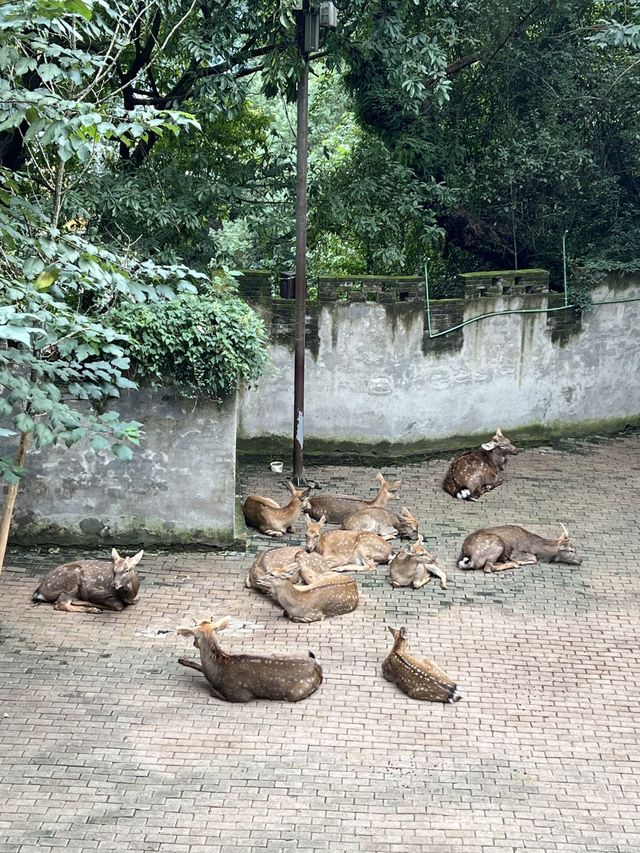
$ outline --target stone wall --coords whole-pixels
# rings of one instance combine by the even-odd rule
[[[235,470],[236,398],[222,405],[185,399],[168,390],[156,391],[141,390],[124,393],[117,406],[124,420],[138,420],[144,424],[145,439],[130,462],[123,462],[104,453],[95,453],[82,442],[69,449],[51,447],[27,453],[27,473],[19,489],[10,542],[18,544],[50,543],[95,546],[182,545],[225,546],[235,541]],[[11,454],[13,449],[5,443],[1,451]]]
[[[490,433],[496,426],[524,434],[598,430],[634,421],[640,414],[640,386],[636,380],[640,363],[640,338],[636,332],[640,303],[597,305],[587,312],[563,308],[563,295],[549,292],[545,271],[533,270],[523,273],[489,273],[485,283],[471,276],[465,278],[465,298],[432,301],[432,335],[483,314],[524,309],[530,312],[483,319],[441,336],[429,337],[423,297],[424,284],[420,279],[392,281],[392,290],[406,295],[393,301],[365,296],[376,292],[384,294],[384,279],[368,280],[354,290],[353,280],[320,280],[317,302],[309,302],[307,317],[305,436],[307,450],[330,451],[334,448],[385,443],[404,447],[462,445],[468,437]],[[294,300],[252,299],[252,280],[248,277],[244,294],[261,311],[272,333],[271,365],[257,388],[241,393],[238,436],[240,449],[251,451],[289,446],[292,420]],[[610,277],[592,292],[594,302],[640,298],[640,278]]]

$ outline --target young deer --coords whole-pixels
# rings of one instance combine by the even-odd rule
[[[210,685],[212,696],[230,702],[246,702],[256,699],[265,699],[295,702],[310,696],[322,683],[322,669],[311,652],[307,658],[275,655],[229,654],[221,650],[216,633],[228,626],[229,619],[225,618],[215,624],[205,620],[194,628],[186,627],[177,630],[180,635],[193,637],[195,647],[199,649],[201,663],[185,658],[179,658],[179,663],[202,672]]]
[[[135,603],[139,588],[139,577],[135,569],[143,555],[142,549],[132,557],[122,557],[114,547],[111,552],[112,562],[89,560],[80,560],[61,565],[49,571],[33,594],[32,599],[33,603],[52,602],[55,609],[73,612],[98,613],[104,610],[122,611],[125,606]]]
[[[306,500],[310,489],[297,489],[288,481],[286,486],[291,495],[291,500],[287,505],[281,506],[271,499],[266,497],[255,495],[250,495],[246,498],[242,508],[245,520],[248,525],[257,529],[262,533],[269,536],[280,537],[288,532],[293,532],[293,526],[307,502]]]
[[[394,555],[389,562],[390,578],[392,587],[404,587],[411,586],[415,589],[419,589],[431,580],[431,576],[439,577],[441,589],[447,589],[447,575],[439,566],[435,557],[422,546],[422,536],[419,536],[418,542]]]
[[[359,600],[357,584],[353,578],[333,572],[317,575],[310,568],[300,568],[299,573],[304,583],[295,585],[290,578],[280,573],[274,572],[263,575],[260,581],[261,585],[268,590],[271,597],[279,604],[290,619],[297,622],[310,622],[322,620],[326,617],[341,615],[351,612],[356,609]]]
[[[344,530],[357,530],[374,532],[386,539],[392,539],[398,537],[413,540],[418,539],[418,521],[406,507],[402,507],[400,513],[396,514],[382,507],[370,507],[357,510],[346,518],[342,525]]]
[[[319,520],[323,515],[328,523],[342,524],[346,518],[358,509],[365,509],[369,507],[385,507],[391,495],[397,492],[401,486],[403,480],[387,482],[380,471],[376,476],[379,486],[379,490],[373,499],[369,501],[346,495],[335,495],[329,494],[321,496],[316,496],[309,499],[310,509],[306,510],[312,519]]]
[[[251,567],[245,582],[246,587],[264,590],[261,584],[261,578],[268,573],[289,575],[293,568],[297,566],[298,571],[293,571],[290,575],[290,580],[294,583],[298,583],[300,579],[300,568],[309,568],[319,575],[330,570],[330,568],[322,557],[318,554],[308,552],[299,546],[286,546],[267,550],[258,556]]]
[[[341,567],[345,570],[356,570],[360,567],[374,571],[378,563],[388,563],[392,553],[392,548],[388,541],[375,533],[364,531],[335,530],[322,533],[322,528],[326,522],[323,515],[317,522],[307,516],[306,549],[310,552],[314,551],[322,556],[330,567],[334,569]]]
[[[580,565],[582,561],[577,554],[576,548],[571,542],[567,529],[562,525],[563,531],[558,539],[546,539],[519,526],[507,525],[497,527],[481,529],[467,536],[462,546],[458,567],[465,569],[484,569],[486,573],[502,571],[524,565],[535,564],[539,562],[559,562],[574,565]]]
[[[457,702],[461,697],[458,691],[456,683],[432,662],[426,659],[422,661],[409,655],[406,648],[407,642],[407,633],[406,628],[395,629],[388,627],[394,638],[394,646],[382,665],[382,672],[385,679],[395,684],[412,699],[451,703]]]
[[[497,428],[495,436],[490,441],[482,445],[479,449],[467,452],[453,460],[448,469],[443,482],[443,489],[451,495],[462,500],[476,500],[488,491],[494,489],[503,483],[503,479],[499,476],[506,466],[509,456],[518,454],[519,450]]]

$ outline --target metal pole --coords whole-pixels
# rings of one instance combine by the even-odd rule
[[[563,262],[563,273],[564,295],[564,302],[565,306],[568,306],[567,274],[566,249],[566,238],[568,233],[568,229],[564,232],[562,240]]]
[[[432,336],[431,316],[430,307],[430,297],[428,277],[428,263],[429,259],[428,256],[425,260],[424,268],[425,280],[425,293],[428,329],[428,335],[430,339]]]
[[[308,134],[308,56],[304,48],[304,14],[298,14],[298,37],[302,66],[297,95],[297,139],[296,143],[297,165],[296,190],[296,239],[295,290],[296,306],[294,376],[293,470],[292,482],[297,486],[307,486],[303,476],[304,412],[305,327],[306,307],[306,259],[307,237],[307,156]]]

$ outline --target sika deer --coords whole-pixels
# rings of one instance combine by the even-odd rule
[[[389,563],[391,586],[396,587],[404,587],[411,586],[415,589],[419,589],[431,580],[432,576],[439,577],[442,590],[447,588],[447,574],[438,566],[436,558],[422,547],[422,537],[420,536],[417,542],[408,549],[403,550],[393,556]]]
[[[491,441],[481,445],[479,449],[467,452],[453,460],[448,469],[443,482],[443,489],[454,497],[463,500],[476,500],[486,492],[496,488],[503,483],[503,479],[499,476],[506,466],[509,456],[518,454],[519,450],[497,429],[495,434]]]
[[[395,629],[388,627],[394,638],[394,646],[382,665],[382,672],[385,679],[395,684],[412,699],[452,703],[457,702],[461,698],[456,683],[433,663],[426,659],[422,661],[409,655],[406,649],[407,637],[406,628]]]
[[[582,561],[578,556],[575,547],[571,542],[567,529],[562,524],[563,532],[558,539],[547,539],[518,526],[509,525],[497,527],[481,529],[467,536],[462,546],[458,567],[465,569],[484,569],[486,573],[502,571],[524,565],[536,564],[540,561],[547,562],[558,562],[574,565],[580,565]]]
[[[336,569],[343,566],[345,570],[357,570],[356,566],[375,571],[377,563],[388,563],[392,553],[391,544],[374,532],[363,531],[355,531],[337,530],[320,533],[326,521],[323,515],[318,522],[307,517],[306,546],[307,551],[314,551],[322,556],[331,568]]]
[[[398,515],[382,507],[372,507],[357,510],[346,518],[342,525],[344,530],[357,530],[374,532],[386,539],[392,539],[397,537],[415,540],[418,536],[418,521],[405,506]]]
[[[256,495],[250,495],[246,498],[242,508],[245,520],[248,525],[257,529],[262,533],[269,536],[279,537],[288,532],[293,532],[293,526],[307,502],[306,499],[309,493],[309,488],[302,490],[297,489],[288,481],[285,485],[291,494],[291,499],[288,505],[280,506],[272,499]]]
[[[125,605],[134,604],[139,590],[139,578],[135,568],[145,552],[140,551],[132,557],[122,557],[114,547],[111,553],[113,562],[90,560],[80,560],[61,565],[49,571],[33,594],[32,599],[33,603],[52,602],[55,609],[73,612],[98,613],[104,610],[122,611]]]
[[[379,489],[375,497],[369,501],[346,495],[332,495],[316,496],[309,499],[310,507],[307,511],[311,518],[318,520],[323,516],[328,523],[342,524],[346,518],[358,509],[365,509],[369,507],[385,507],[392,493],[397,493],[403,481],[386,481],[380,471],[376,476],[379,485]]]
[[[342,615],[355,610],[358,604],[358,588],[354,578],[333,572],[317,575],[310,568],[301,568],[300,573],[305,583],[297,585],[293,583],[289,577],[280,573],[268,573],[262,576],[260,582],[293,622],[308,622],[319,621],[327,617]]]
[[[226,618],[215,624],[206,620],[193,628],[185,627],[177,630],[180,635],[194,637],[194,646],[200,650],[201,663],[184,658],[179,658],[179,663],[202,672],[210,685],[212,696],[230,702],[246,702],[256,699],[268,699],[294,702],[309,697],[322,683],[322,670],[310,651],[308,658],[274,655],[228,654],[221,649],[215,632],[221,630],[228,625],[230,619]]]
[[[265,591],[261,584],[261,577],[268,573],[289,573],[295,565],[299,570],[293,572],[290,578],[293,583],[298,583],[300,579],[299,569],[303,567],[311,569],[318,574],[329,571],[329,567],[320,555],[308,552],[299,546],[271,548],[258,556],[251,567],[245,582],[245,587],[258,589]]]

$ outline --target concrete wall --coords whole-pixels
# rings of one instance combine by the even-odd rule
[[[104,453],[94,453],[84,442],[65,450],[53,447],[27,453],[27,473],[19,490],[10,542],[17,543],[51,543],[97,545],[178,544],[220,546],[229,544],[235,539],[235,469],[236,403],[235,398],[220,406],[212,402],[197,402],[177,397],[173,392],[140,390],[124,393],[117,406],[124,420],[138,420],[144,424],[145,438],[131,462],[123,462]],[[11,453],[5,443],[2,450]]]
[[[336,444],[389,442],[402,445],[437,444],[457,436],[487,435],[498,425],[506,430],[563,432],[601,427],[640,415],[640,385],[637,380],[640,364],[639,303],[596,306],[584,313],[574,309],[550,312],[545,309],[563,303],[557,294],[531,292],[432,302],[434,332],[486,312],[528,308],[544,312],[484,319],[448,335],[432,339],[427,336],[424,303],[417,299],[393,304],[323,301],[310,307],[307,326],[312,339],[306,354],[305,438],[309,447],[314,444],[325,450]],[[258,449],[255,438],[288,440],[291,432],[293,366],[292,343],[283,344],[283,299],[272,312],[264,298],[259,308],[275,330],[270,351],[272,364],[258,387],[241,394],[238,435],[241,447]],[[612,277],[592,292],[594,301],[640,297],[640,279]]]

